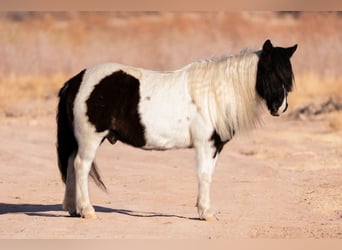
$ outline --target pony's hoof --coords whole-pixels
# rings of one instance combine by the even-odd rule
[[[94,208],[90,205],[87,206],[81,210],[81,214],[80,212],[82,218],[89,219],[97,219],[97,218]]]
[[[201,208],[199,206],[198,211],[200,220],[210,221],[214,221],[218,220],[218,219],[212,211],[211,209],[207,209]]]
[[[70,216],[73,217],[80,217],[81,215],[75,211],[68,211]]]
[[[74,208],[68,207],[70,206],[63,205],[63,207],[64,211],[68,211],[69,215],[72,217],[80,217],[80,214],[76,212],[76,209]]]
[[[216,221],[219,219],[213,214],[208,214],[200,216],[200,220],[209,221]]]
[[[209,221],[218,221],[219,220],[215,214],[212,214],[208,215],[202,218],[202,220]]]
[[[97,215],[95,214],[97,213],[92,213],[90,214],[84,214],[83,213],[82,218],[87,219],[98,219]]]

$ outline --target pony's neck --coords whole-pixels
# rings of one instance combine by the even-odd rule
[[[208,117],[214,128],[223,141],[231,138],[233,134],[255,126],[258,122],[258,115],[260,99],[256,92],[255,87],[256,82],[257,66],[259,58],[256,53],[249,52],[234,56],[196,62],[188,66],[188,73],[189,87],[192,98],[195,103],[201,111],[202,115]]]

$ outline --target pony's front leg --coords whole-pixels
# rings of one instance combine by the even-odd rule
[[[206,142],[196,146],[197,162],[198,191],[197,204],[198,212],[200,219],[207,220],[211,220],[215,218],[212,209],[211,211],[210,198],[210,188],[213,174],[215,167],[217,156],[213,153],[215,152],[210,142]]]

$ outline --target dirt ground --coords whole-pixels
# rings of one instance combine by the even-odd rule
[[[109,191],[106,193],[98,189],[93,182],[90,186],[91,198],[100,219],[90,220],[69,217],[61,205],[65,188],[58,171],[55,148],[56,134],[54,107],[56,100],[52,100],[51,109],[47,114],[37,117],[26,115],[18,117],[1,117],[0,122],[0,198],[0,238],[57,238],[107,238],[198,239],[293,238],[342,238],[342,131],[333,129],[329,124],[327,114],[309,119],[293,120],[286,117],[275,118],[263,114],[263,125],[246,135],[236,137],[226,145],[219,158],[212,187],[212,204],[217,214],[218,220],[210,222],[198,220],[195,205],[197,190],[195,171],[194,151],[190,149],[160,152],[139,150],[119,143],[113,146],[106,141],[97,153],[97,164]]]

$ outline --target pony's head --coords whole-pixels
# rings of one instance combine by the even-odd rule
[[[287,94],[292,90],[294,77],[290,61],[291,57],[297,49],[297,45],[287,48],[277,47],[273,47],[272,43],[268,39],[264,44],[261,52],[259,58],[257,73],[256,86],[257,93],[265,100],[268,109],[273,116],[278,116],[282,113],[285,112],[288,106],[287,101]]]

